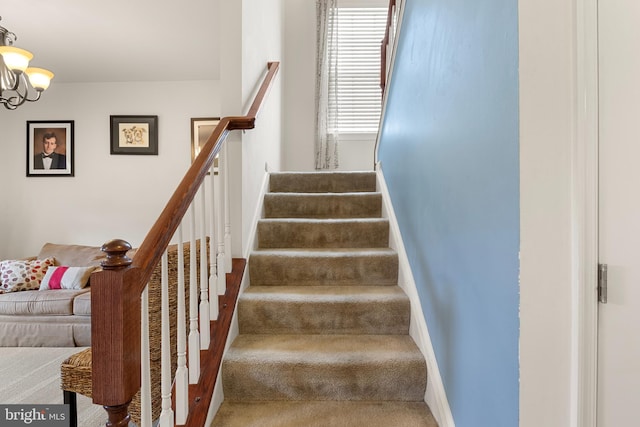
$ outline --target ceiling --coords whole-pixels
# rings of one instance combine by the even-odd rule
[[[53,83],[148,81],[219,80],[219,65],[218,0],[189,0],[185,1],[151,0],[0,0],[0,25],[17,35],[15,46],[31,51],[35,56],[29,65],[50,69],[55,75]]]

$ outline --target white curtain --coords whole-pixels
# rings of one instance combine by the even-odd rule
[[[331,55],[329,49],[337,46],[337,19],[338,9],[337,0],[316,0],[317,22],[316,73],[316,127],[315,150],[315,166],[316,170],[327,169],[337,169],[339,165],[338,156],[338,135],[335,124],[337,114],[330,114],[329,105],[337,105],[337,92],[335,82],[337,67],[337,52]]]

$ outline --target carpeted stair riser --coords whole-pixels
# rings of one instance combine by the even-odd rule
[[[382,198],[380,193],[353,193],[331,194],[297,193],[267,193],[264,199],[264,213],[266,218],[358,218],[381,217]]]
[[[397,285],[398,273],[398,257],[396,252],[388,248],[372,249],[316,250],[312,249],[302,250],[279,249],[254,251],[250,256],[248,269],[251,284],[256,286],[273,285],[315,286],[328,285],[384,285],[388,286]]]
[[[267,400],[298,400],[423,401],[427,374],[425,360],[413,341],[408,335],[239,335],[227,353],[222,368],[225,399],[246,401]]]
[[[274,401],[264,402],[224,402],[212,427],[347,427],[437,427],[436,423],[427,406],[424,402],[358,402],[298,401],[294,402]]]
[[[341,220],[326,219],[322,220],[314,219],[263,219],[258,221],[258,245],[259,249],[276,248],[375,248],[388,247],[389,237],[389,225],[388,220],[377,218]]]
[[[238,320],[241,334],[406,334],[409,332],[410,303],[408,298],[398,286],[354,286],[342,287],[322,286],[318,287],[308,286],[250,286],[238,301]]]
[[[328,173],[300,172],[282,172],[270,174],[269,191],[274,193],[281,192],[308,193],[334,193],[357,192],[372,192],[376,191],[376,178],[375,173],[367,172],[340,172],[332,173],[328,179]]]
[[[225,354],[221,370],[224,400],[213,422],[213,427],[438,427],[423,399],[426,391],[427,369],[424,357],[409,334],[411,302],[398,284],[398,254],[389,245],[389,222],[382,218],[382,198],[376,191],[376,174],[372,172],[286,172],[271,174],[268,194],[264,198],[264,217],[257,225],[257,247],[249,257],[248,270],[250,285],[240,296],[237,306],[239,334]]]

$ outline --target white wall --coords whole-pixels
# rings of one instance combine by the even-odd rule
[[[282,75],[278,74],[261,108],[254,130],[248,131],[242,136],[242,185],[242,195],[243,241],[250,236],[250,227],[254,226],[252,221],[257,207],[261,202],[259,197],[266,170],[279,172],[282,168],[283,146],[281,128],[283,123],[282,110]],[[283,40],[284,35],[283,26],[284,12],[282,0],[243,0],[242,63],[242,92],[244,103],[251,103],[266,73],[267,62],[274,61],[282,62]],[[249,247],[249,242],[245,241],[243,246],[245,254]],[[246,105],[244,111],[250,106]]]
[[[222,84],[220,89],[221,99],[221,116],[235,116],[243,114],[242,83],[242,38],[243,24],[242,15],[243,5],[241,1],[222,1],[220,5],[220,15],[226,18],[220,20],[220,34],[224,34],[225,38],[220,47],[221,59],[221,80]],[[240,222],[242,218],[242,133],[235,131],[228,135],[226,147],[229,164],[229,187],[231,200],[230,207],[230,223],[233,230],[232,237],[232,256],[242,256],[242,226]]]
[[[283,12],[282,0],[244,0],[240,2],[220,2],[221,16],[226,16],[221,21],[221,33],[226,35],[221,47],[221,79],[224,83],[221,88],[222,106],[223,115],[242,115],[247,113],[258,86],[262,81],[266,72],[267,62],[274,61],[282,62]],[[282,74],[276,77],[275,83],[268,94],[256,122],[256,128],[242,133],[232,132],[226,140],[230,163],[230,173],[232,245],[232,256],[246,256],[246,238],[250,233],[251,221],[259,200],[258,196],[265,173],[265,162],[271,170],[280,170],[282,157],[281,110]]]
[[[575,103],[575,69],[574,44],[575,24],[572,0],[519,1],[520,79],[520,198],[521,243],[520,308],[521,329],[520,350],[520,427],[538,426],[553,427],[573,426],[570,421],[571,403],[570,393],[571,371],[571,307],[572,254],[571,249],[571,144],[574,137]]]
[[[45,242],[101,245],[112,238],[122,238],[137,246],[155,220],[190,163],[190,117],[220,116],[219,81],[77,84],[55,84],[56,80],[38,103],[21,106],[17,111],[0,110],[0,126],[2,130],[3,166],[0,170],[2,209],[0,215],[0,258],[12,258],[36,255]],[[74,120],[75,177],[26,177],[26,120]],[[158,115],[159,133],[159,152],[158,156],[110,155],[109,122],[111,115]]]
[[[285,120],[283,124],[284,149],[283,168],[287,170],[296,170],[307,171],[314,170],[314,145],[315,109],[314,105],[315,91],[315,46],[316,42],[315,23],[315,2],[306,0],[284,0],[285,6],[285,32],[283,78],[286,83],[283,94]]]
[[[283,116],[285,120],[283,124],[284,151],[283,170],[302,171],[314,170],[315,88],[315,63],[316,27],[315,2],[308,0],[284,0],[285,8],[284,28],[285,32],[283,77],[286,82],[283,95]],[[339,144],[340,170],[373,170],[375,137],[368,141],[346,139]]]

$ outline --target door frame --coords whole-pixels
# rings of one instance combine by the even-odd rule
[[[599,139],[598,72],[598,0],[576,0],[575,39],[576,43],[575,70],[575,134],[572,140],[572,215],[573,219],[572,240],[573,263],[572,270],[572,320],[571,391],[571,425],[577,427],[597,427],[597,366],[598,344],[598,271],[598,143]]]

